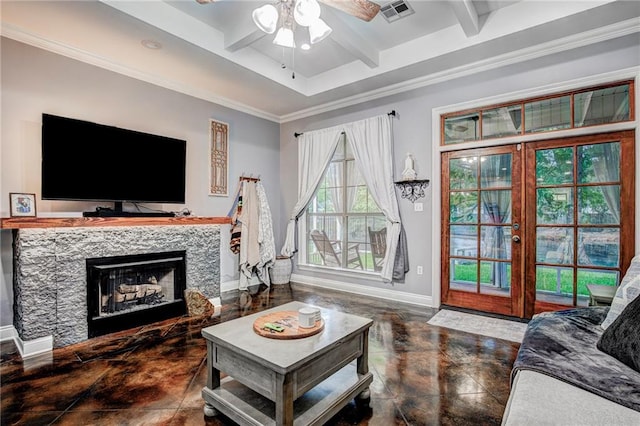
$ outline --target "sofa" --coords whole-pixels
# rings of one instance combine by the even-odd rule
[[[502,421],[502,425],[640,425],[640,296],[640,255],[634,258],[617,291],[611,307],[583,307],[535,315],[529,323],[511,373],[511,389]]]

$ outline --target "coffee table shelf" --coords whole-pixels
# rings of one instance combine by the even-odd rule
[[[293,426],[320,425],[325,423],[350,401],[369,387],[372,381],[372,374],[357,375],[355,365],[348,365],[303,395],[294,402],[293,411]],[[272,401],[231,378],[227,377],[221,384],[220,388],[212,390],[205,388],[203,392],[205,399],[215,401],[214,406],[228,417],[240,424],[265,425],[276,425],[276,404]]]

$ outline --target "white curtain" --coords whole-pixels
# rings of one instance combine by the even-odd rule
[[[391,118],[386,114],[344,125],[344,130],[354,155],[355,160],[374,200],[381,210],[387,221],[387,238],[386,251],[381,273],[382,281],[391,282],[393,278],[394,268],[401,230],[401,225],[399,211],[393,178],[393,156]]]
[[[286,239],[280,253],[290,258],[295,252],[297,218],[301,215],[313,196],[333,155],[342,131],[341,126],[303,133],[298,140],[299,151],[298,190],[298,200],[291,213],[287,228]]]

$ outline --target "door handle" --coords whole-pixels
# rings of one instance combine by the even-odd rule
[[[519,243],[521,240],[519,236],[518,235],[514,235],[513,237],[512,235],[512,241],[516,243]]]

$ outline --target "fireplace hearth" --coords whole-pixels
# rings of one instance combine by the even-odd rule
[[[90,338],[186,314],[184,295],[186,284],[185,263],[186,251],[171,251],[173,252],[150,253],[134,255],[93,258],[86,258],[87,280],[88,331]]]

